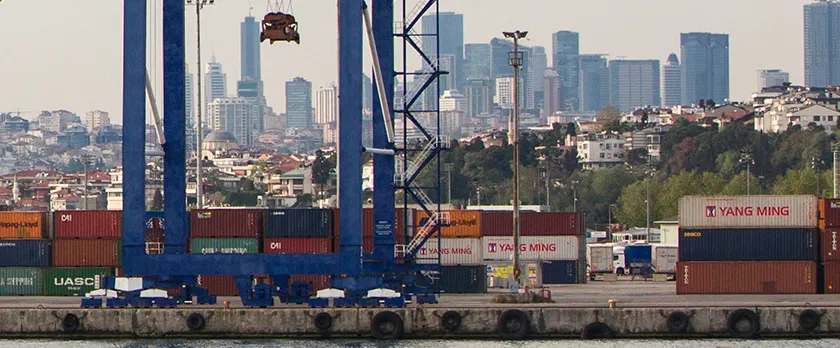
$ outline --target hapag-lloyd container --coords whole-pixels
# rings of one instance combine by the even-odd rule
[[[37,239],[46,238],[47,234],[47,218],[45,213],[39,212],[0,212],[0,239]]]
[[[88,210],[86,211],[56,211],[53,216],[53,223],[56,239],[120,239],[122,231],[122,211]]]
[[[191,210],[190,219],[190,234],[191,238],[202,237],[256,238],[260,237],[262,229],[262,211],[255,209],[207,209],[197,210]]]
[[[450,225],[439,228],[439,236],[446,238],[479,238],[481,235],[481,211],[471,210],[448,210],[450,221]],[[418,229],[425,225],[428,220],[428,214],[424,211],[418,210],[415,215],[414,221],[415,225]]]
[[[580,249],[584,246],[580,236],[548,236],[538,237],[531,236],[527,237],[520,237],[520,243],[519,247],[521,260],[578,260],[585,253]],[[512,260],[513,256],[513,237],[482,237],[482,254],[484,260]]]
[[[49,266],[49,240],[32,240],[22,239],[20,240],[0,240],[0,267],[44,267]]]
[[[120,240],[116,239],[57,239],[52,242],[53,258],[53,266],[66,267],[118,267],[120,264]]]
[[[828,228],[820,231],[820,241],[821,255],[820,259],[823,261],[840,261],[840,252],[838,244],[840,244],[840,228]]]
[[[104,268],[70,267],[68,268],[54,267],[52,268],[46,268],[44,275],[44,294],[47,296],[82,296],[89,292],[100,288],[102,284],[102,277],[114,275],[114,268]]]
[[[22,268],[10,267],[8,268],[0,268],[0,296],[34,296],[43,295],[44,276],[42,268]]]
[[[680,228],[679,233],[679,256],[681,261],[817,261],[819,252],[818,245],[818,230],[814,228],[780,228],[748,229],[741,228],[733,229],[702,229]]]
[[[817,262],[809,261],[719,262],[680,261],[677,265],[676,280],[676,294],[815,294],[817,289]]]
[[[753,196],[686,196],[681,198],[679,209],[679,224],[681,228],[806,228],[817,227],[817,197],[810,195],[788,195],[784,196],[762,195]]]
[[[437,263],[438,254],[440,254],[440,264],[444,266],[469,265],[478,265],[482,264],[481,239],[477,238],[429,238],[420,249],[416,255],[417,262],[431,264]]]
[[[572,236],[584,234],[584,220],[583,213],[553,212],[520,212],[520,236]],[[512,212],[500,211],[481,211],[481,236],[513,236],[513,217]]]
[[[267,238],[263,240],[263,252],[267,254],[313,253],[332,253],[334,242],[332,238]]]

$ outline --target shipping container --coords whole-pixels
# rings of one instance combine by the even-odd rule
[[[821,199],[819,202],[819,210],[820,228],[840,228],[840,199]]]
[[[653,244],[652,266],[655,273],[673,274],[676,270],[676,265],[679,260],[678,253],[678,248],[677,246]]]
[[[259,240],[255,238],[192,238],[190,241],[190,253],[195,254],[253,254],[259,252]]]
[[[486,283],[488,288],[501,288],[508,289],[514,280],[513,275],[513,267],[511,261],[486,261],[484,266],[485,270]],[[520,264],[520,269],[523,274],[527,274],[529,288],[535,288],[543,286],[542,267],[542,262],[534,262],[522,261]]]
[[[482,246],[480,238],[429,238],[416,254],[417,263],[430,264],[434,264],[438,262],[438,257],[440,254],[440,265],[445,266],[468,265],[482,265]]]
[[[59,267],[119,267],[121,261],[120,257],[121,253],[120,247],[121,241],[117,239],[57,239],[52,242],[52,265]]]
[[[467,210],[448,210],[450,218],[450,225],[439,228],[439,235],[445,238],[477,238],[481,237],[481,211]],[[423,210],[416,211],[414,220],[416,228],[421,228],[428,222],[428,214]]]
[[[317,291],[325,289],[330,287],[330,275],[292,275],[290,277],[289,284],[290,288],[295,282],[302,282],[307,284],[311,284],[312,288],[311,292],[308,294],[311,296],[316,296]]]
[[[840,232],[840,228],[825,228],[827,229],[819,231],[820,235],[821,261],[827,262],[830,261],[840,261],[840,252],[838,249],[838,241]]]
[[[40,239],[48,237],[47,230],[48,221],[46,213],[40,212],[0,212],[0,239]]]
[[[679,209],[679,226],[686,228],[806,228],[817,227],[817,197],[810,195],[794,195],[784,196],[762,195],[752,196],[685,196],[681,198]]]
[[[239,295],[233,275],[201,275],[197,277],[198,284],[204,288],[208,289],[209,295],[214,296],[234,296]]]
[[[25,268],[11,267],[9,268],[0,268],[0,296],[38,296],[43,295],[44,277],[43,269],[39,268]]]
[[[441,266],[440,273],[439,283],[441,291],[445,293],[483,293],[487,292],[486,269],[482,264],[475,266]]]
[[[334,242],[332,238],[267,238],[263,240],[263,252],[269,254],[286,254],[309,253],[331,253],[333,250]]]
[[[578,266],[579,261],[565,260],[555,260],[553,261],[544,261],[541,263],[542,271],[542,284],[574,284],[579,283]]]
[[[588,267],[590,273],[614,273],[614,263],[613,245],[609,244],[604,245],[596,244],[587,245],[588,250],[587,254],[588,256]]]
[[[677,294],[815,294],[817,289],[817,263],[812,261],[773,261],[751,262],[715,262],[681,261],[677,265],[676,279],[677,285],[676,290]]]
[[[49,240],[14,240],[10,239],[8,240],[0,240],[0,267],[46,267],[50,265],[49,260]]]
[[[584,234],[584,222],[582,213],[552,212],[520,212],[520,236],[575,236]],[[513,217],[512,212],[496,211],[482,211],[481,216],[481,236],[513,236]]]
[[[94,210],[89,210],[83,211],[55,211],[53,218],[53,224],[56,239],[119,239],[122,234],[122,211]]]
[[[581,236],[553,236],[535,237],[532,236],[528,237],[520,237],[520,243],[519,247],[521,260],[577,260],[584,256],[585,250],[580,250],[585,247]],[[482,250],[484,260],[512,260],[513,256],[513,237],[482,237]]]
[[[823,269],[822,278],[824,283],[822,289],[825,294],[840,294],[840,261],[828,261],[823,264],[822,271]]]
[[[114,276],[114,268],[100,268],[78,267],[54,268],[47,268],[44,273],[44,294],[47,296],[82,296],[89,292],[100,288],[102,283],[102,276]]]
[[[333,236],[334,223],[334,214],[332,210],[328,209],[273,209],[264,211],[264,222],[265,226],[264,231],[265,237],[270,238],[329,238]]]
[[[363,208],[362,213],[362,231],[363,253],[372,253],[374,248],[375,230],[373,208]],[[394,224],[393,228],[394,232],[395,244],[405,244],[404,233],[406,227],[404,223],[405,219],[404,215],[406,208],[397,208],[395,211]],[[336,218],[335,221],[335,250],[338,251],[340,242],[340,215],[338,209],[334,209]],[[413,224],[414,209],[407,209],[408,221]],[[409,225],[409,231],[413,231],[413,225]],[[411,232],[408,237],[413,236]]]
[[[146,228],[144,238],[146,242],[164,242],[164,212],[160,211],[146,211]]]
[[[204,209],[202,210],[192,210],[190,214],[190,234],[191,238],[210,237],[247,238],[259,238],[262,230],[262,210],[252,209]]]
[[[819,253],[818,242],[818,230],[814,228],[738,229],[701,229],[679,228],[679,260],[684,261],[816,261]]]

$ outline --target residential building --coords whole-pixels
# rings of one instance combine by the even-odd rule
[[[337,88],[334,84],[325,87],[321,87],[316,93],[315,117],[314,124],[323,125],[336,122],[338,109]]]
[[[805,86],[814,87],[824,87],[840,84],[840,3],[832,1],[820,1],[804,5],[804,52]]]
[[[30,121],[23,118],[19,116],[12,116],[5,119],[2,123],[2,130],[7,133],[25,132],[29,132]]]
[[[650,160],[653,164],[661,160],[661,145],[665,135],[674,125],[660,125],[654,127],[632,132],[630,136],[626,139],[625,148],[625,152],[637,149],[645,149]]]
[[[570,31],[559,31],[553,34],[552,42],[553,44],[552,50],[553,64],[554,68],[560,77],[562,85],[561,91],[562,95],[561,107],[561,111],[574,111],[579,110],[579,84],[580,62],[579,58],[580,50],[580,42],[579,33]]]
[[[495,102],[502,109],[514,109],[514,76],[507,76],[505,77],[496,77]],[[520,88],[524,82],[520,77]],[[521,91],[519,97],[520,103],[522,100]]]
[[[460,134],[462,121],[465,111],[457,110],[451,110],[447,111],[440,111],[440,133],[443,135],[448,135],[448,136]]]
[[[205,105],[209,105],[213,101],[218,98],[224,98],[228,96],[227,92],[226,75],[222,68],[222,64],[217,62],[214,54],[209,63],[206,64],[204,79],[204,93]]]
[[[493,80],[488,78],[474,79],[468,79],[466,83],[465,94],[467,107],[467,111],[466,115],[469,117],[476,117],[479,115],[492,113],[493,107],[493,101],[495,85]]]
[[[492,49],[490,44],[482,43],[465,44],[465,78],[468,82],[471,79],[487,79],[492,77]]]
[[[725,103],[729,98],[729,34],[695,33],[681,33],[681,63],[682,95],[683,103],[688,105],[698,103],[700,99],[706,100],[710,99],[719,104]]]
[[[623,163],[624,161],[623,157],[625,148],[625,140],[620,134],[603,132],[578,135],[575,142],[576,143],[579,160],[585,170],[596,170]]]
[[[811,124],[823,126],[828,133],[830,133],[837,128],[837,124],[840,119],[840,112],[826,106],[809,102],[804,104],[802,103],[786,103],[782,100],[776,100],[769,109],[762,113],[757,113],[755,116],[754,125],[756,130],[768,133],[780,133],[785,131],[790,127],[794,125],[799,125],[804,128]]]
[[[37,119],[39,124],[40,129],[47,131],[58,133],[65,131],[69,125],[76,123],[81,123],[81,120],[78,116],[71,112],[66,110],[56,110],[54,111],[42,111]]]
[[[423,34],[437,34],[437,36],[423,36],[421,44],[424,53],[431,57],[438,55],[450,55],[454,57],[454,63],[449,78],[453,79],[452,88],[447,89],[456,89],[460,90],[465,80],[464,74],[460,73],[464,71],[464,22],[463,15],[459,13],[449,12],[441,12],[424,15],[421,20],[421,28]],[[440,52],[437,51],[439,46]]]
[[[660,64],[659,60],[614,60],[610,62],[610,103],[623,112],[631,112],[637,108],[649,106],[660,106],[661,102],[660,97]]]
[[[671,53],[661,68],[661,106],[670,107],[681,105],[683,101],[682,98],[682,92],[681,67],[679,59],[675,53]]]
[[[105,190],[107,197],[107,210],[122,210],[123,206],[123,192],[124,176],[122,167],[117,167],[108,172],[110,179],[110,183]],[[154,201],[155,192],[159,190],[163,191],[163,185],[162,180],[147,179],[145,186],[145,202],[147,209],[151,208]],[[147,167],[146,172],[147,173],[146,177],[149,179],[157,175]]]
[[[562,82],[560,76],[554,68],[547,68],[544,75],[544,90],[543,115],[549,117],[557,112],[562,110],[561,106],[562,100]]]
[[[446,90],[440,98],[439,103],[440,106],[439,109],[441,112],[446,111],[457,111],[462,113],[467,111],[467,101],[464,95],[455,90]]]
[[[761,69],[757,71],[758,78],[757,87],[757,91],[761,91],[763,88],[777,86],[783,86],[784,83],[790,83],[790,76],[788,72],[785,72],[779,69]]]
[[[110,120],[108,112],[98,110],[86,112],[84,125],[90,130],[95,130],[99,128],[104,125],[110,125]]]
[[[58,145],[67,147],[72,148],[81,148],[90,145],[90,137],[87,129],[80,125],[74,125],[67,128],[62,134],[58,136]]]
[[[610,103],[610,71],[608,66],[607,55],[603,54],[586,54],[579,56],[579,91],[578,98],[580,112],[600,112],[604,107]]]
[[[210,128],[215,131],[225,131],[231,133],[236,139],[241,146],[249,147],[253,145],[252,119],[254,110],[253,103],[244,98],[236,97],[232,98],[217,98],[208,105],[208,119]]]
[[[307,129],[312,128],[312,89],[311,82],[299,77],[297,77],[292,80],[286,82],[286,127],[293,127]]]
[[[95,142],[98,144],[114,143],[118,143],[122,141],[121,129],[113,125],[107,125],[101,127],[97,130]]]

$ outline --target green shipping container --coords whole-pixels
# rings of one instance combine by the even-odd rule
[[[48,296],[82,296],[89,292],[100,288],[103,276],[114,276],[114,268],[61,267],[63,268],[47,268],[45,272],[44,283],[44,294]]]
[[[36,296],[43,295],[43,283],[44,277],[43,270],[39,268],[0,268],[0,296],[17,296],[21,295]]]
[[[193,238],[190,242],[190,253],[195,254],[251,254],[258,253],[259,249],[259,240],[255,238]]]

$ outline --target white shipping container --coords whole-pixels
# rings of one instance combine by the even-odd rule
[[[656,273],[675,273],[678,260],[678,247],[670,245],[660,245],[652,244],[652,266]]]
[[[481,239],[477,238],[440,238],[440,246],[438,243],[438,238],[429,238],[416,255],[417,263],[429,264],[436,263],[439,253],[441,258],[440,261],[442,266],[469,265],[482,265]]]
[[[613,262],[614,257],[613,252],[613,244],[596,244],[592,245],[588,245],[588,264],[590,273],[613,273]]]
[[[762,195],[754,196],[686,196],[681,198],[679,209],[679,224],[681,228],[780,228],[784,227],[809,228],[817,226],[817,197],[810,195],[790,195],[784,196]]]
[[[520,238],[519,242],[520,260],[578,260],[581,256],[582,236],[529,236]],[[499,260],[504,261],[513,259],[513,237],[482,237],[483,255],[483,260]]]

